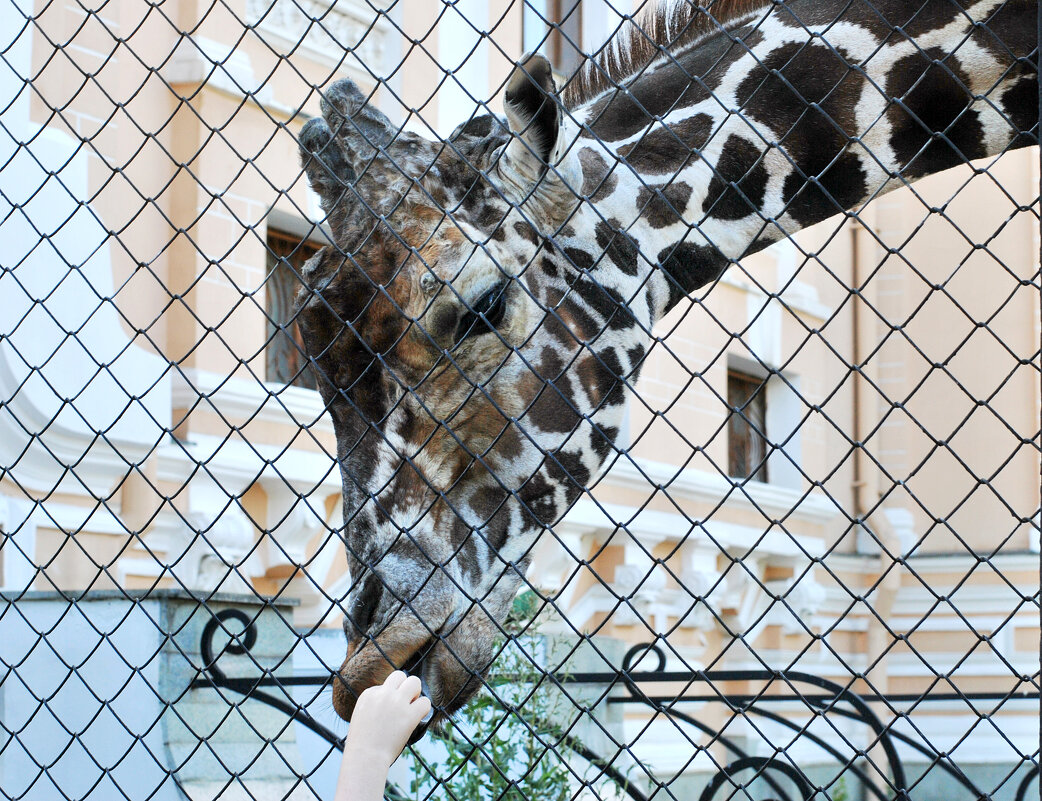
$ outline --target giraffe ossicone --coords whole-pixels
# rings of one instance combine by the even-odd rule
[[[713,283],[729,264],[787,235],[924,175],[1038,141],[1036,6],[1031,0],[874,0],[795,0],[781,3],[718,0],[711,11],[687,5],[655,16],[649,37],[635,35],[558,94],[549,64],[540,55],[523,58],[505,87],[505,121],[491,114],[471,119],[440,143],[398,129],[348,80],[325,89],[321,118],[309,121],[300,135],[303,164],[328,216],[333,241],[305,266],[298,321],[335,429],[344,490],[345,532],[352,587],[344,605],[348,653],[334,684],[334,707],[349,720],[356,695],[398,667],[420,675],[441,719],[455,712],[479,687],[495,655],[495,643],[539,536],[561,518],[612,456],[625,412],[625,390],[636,382],[657,319],[693,292]]]

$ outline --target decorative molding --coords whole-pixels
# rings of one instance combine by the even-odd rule
[[[303,567],[308,560],[307,547],[311,539],[326,527],[323,507],[320,512],[313,508],[307,499],[301,497],[283,482],[265,482],[265,490],[268,498],[266,519],[268,531],[264,548],[266,567],[284,566]]]
[[[197,591],[252,592],[248,578],[258,573],[255,556],[251,555],[254,544],[254,528],[244,514],[234,507],[230,507],[215,520],[212,515],[196,512],[190,513],[172,533],[166,566],[184,588]]]
[[[637,625],[645,620],[655,632],[665,632],[668,628],[668,616],[672,609],[673,604],[666,605],[663,594],[666,588],[666,576],[662,570],[655,568],[650,561],[643,564],[623,564],[616,567],[611,589],[618,595],[626,599],[626,603],[618,608],[614,616],[615,622],[619,625]]]
[[[276,444],[259,444],[251,445],[216,436],[197,435],[192,442],[179,442],[156,449],[159,480],[186,484],[186,477],[199,470],[199,465],[205,465],[205,476],[220,484],[226,502],[228,493],[244,493],[253,482],[261,480],[287,483],[300,495],[325,494],[341,489],[341,477],[334,458],[327,454],[287,448]],[[204,475],[196,475],[192,482],[193,487],[202,481]]]
[[[246,53],[237,49],[235,44],[229,44],[200,36],[186,37],[180,39],[171,56],[161,69],[161,74],[165,81],[172,85],[204,85],[237,97],[248,96],[265,105],[271,104],[273,95],[268,76],[259,80]]]
[[[980,561],[977,555],[966,552],[953,553],[916,554],[904,559],[909,568],[920,574],[929,573],[965,573],[979,567]],[[865,575],[879,575],[879,554],[847,553],[829,553],[828,564],[831,570],[836,573],[853,573]],[[1005,574],[1011,572],[1030,571],[1039,572],[1039,554],[1031,551],[1012,551],[997,553],[988,557],[988,561],[996,571]]]
[[[599,503],[587,497],[579,500],[557,526],[557,530],[567,532],[593,529],[597,540],[601,543],[621,530],[624,536],[616,544],[626,545],[636,541],[647,552],[663,541],[676,542],[683,538],[715,555],[724,552],[746,553],[754,542],[759,555],[771,555],[774,564],[804,563],[809,558],[825,554],[825,540],[819,537],[790,534],[779,530],[747,526],[714,519],[695,522],[682,514],[614,504]]]
[[[360,65],[366,65],[375,73],[380,73],[387,47],[387,37],[392,28],[385,15],[379,14],[373,6],[362,0],[246,0],[246,20],[259,38],[276,49],[297,55],[305,55],[326,66],[348,69],[359,73],[370,84],[374,78]],[[345,58],[350,53],[354,59]]]
[[[788,580],[764,582],[769,594],[780,599],[772,605],[764,622],[768,625],[780,625],[784,634],[803,634],[810,630],[821,627],[820,612],[825,602],[827,593],[826,588],[816,581],[811,570],[804,574]]]
[[[333,435],[332,423],[318,391],[286,385],[235,378],[200,369],[184,369],[172,377],[172,407],[180,409],[198,408],[215,411],[225,418],[235,420],[252,420],[306,427],[328,435]]]
[[[667,489],[673,501],[687,501],[735,507],[745,510],[761,510],[773,519],[789,519],[815,525],[824,525],[843,514],[837,503],[819,490],[796,490],[758,482],[750,482],[736,487],[732,481],[720,475],[651,460],[635,458],[628,454],[620,455],[598,481],[596,486],[616,486],[629,489],[637,488]]]
[[[0,222],[0,238],[4,243],[6,263],[18,266],[0,275],[0,462],[23,488],[40,493],[63,491],[103,496],[128,472],[128,464],[139,464],[170,425],[168,361],[139,346],[127,333],[111,299],[115,296],[108,234],[89,203],[88,160],[80,141],[59,130],[37,126],[28,119],[6,114],[3,121],[9,135],[0,142],[0,194],[2,206],[20,208],[21,214],[7,213]],[[27,114],[28,109],[19,105],[12,108]],[[76,465],[75,477],[67,469]]]
[[[592,545],[593,530],[547,530],[536,545],[527,575],[527,580],[545,593],[553,595],[558,606],[567,608],[574,593],[577,568],[581,560],[585,559]]]

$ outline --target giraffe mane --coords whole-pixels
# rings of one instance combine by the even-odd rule
[[[566,108],[574,109],[590,102],[605,92],[613,89],[642,73],[655,58],[665,52],[673,52],[719,30],[724,26],[770,4],[772,0],[675,0],[660,3],[650,12],[630,18],[598,52],[586,59],[580,67],[567,81],[561,95]]]

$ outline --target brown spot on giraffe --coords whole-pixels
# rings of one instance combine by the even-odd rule
[[[709,114],[698,113],[674,125],[656,127],[643,135],[634,143],[620,147],[617,152],[625,158],[628,165],[642,174],[655,175],[677,175],[697,158],[699,151],[705,147],[713,133],[713,120]]]
[[[675,181],[667,184],[651,185],[640,188],[637,200],[638,206],[642,208],[642,215],[653,228],[658,229],[665,228],[684,221],[688,203],[692,194],[692,187],[684,181]]]
[[[618,180],[605,158],[591,147],[584,147],[579,150],[578,156],[582,170],[583,182],[581,191],[583,196],[592,202],[596,202],[611,195],[617,186]]]

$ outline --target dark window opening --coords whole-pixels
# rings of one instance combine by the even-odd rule
[[[735,371],[728,371],[728,404],[732,408],[728,424],[729,470],[730,477],[743,479],[748,478],[766,483],[767,478],[766,401],[766,380]]]
[[[585,57],[582,51],[582,17],[581,0],[525,0],[523,23],[523,52],[541,52],[548,58],[559,75],[569,77],[579,68]]]
[[[266,381],[311,389],[317,389],[316,379],[308,364],[300,332],[295,319],[295,298],[301,283],[299,278],[305,262],[319,250],[320,246],[283,232],[269,228],[267,235],[267,275],[265,283],[267,320]]]

